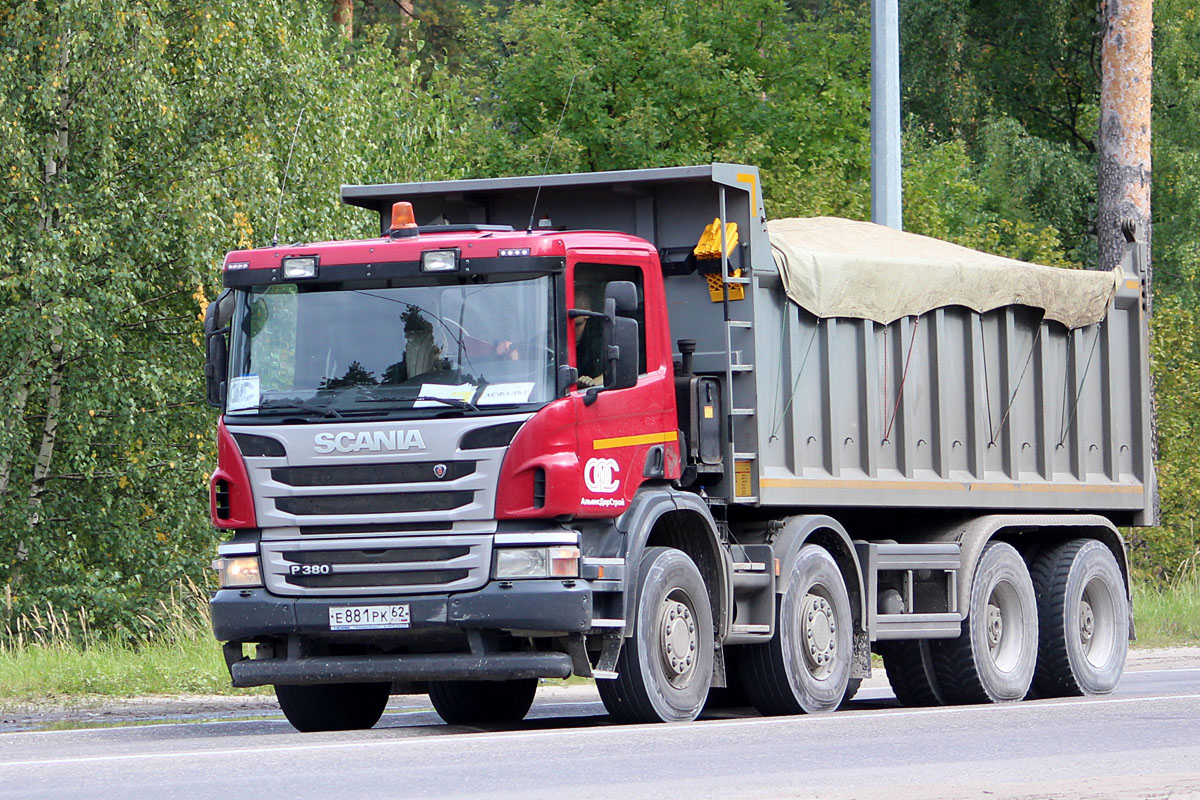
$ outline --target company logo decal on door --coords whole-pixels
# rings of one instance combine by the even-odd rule
[[[591,458],[586,463],[584,473],[584,480],[589,491],[602,494],[611,494],[617,491],[619,487],[619,479],[616,477],[620,470],[618,463],[613,458]]]

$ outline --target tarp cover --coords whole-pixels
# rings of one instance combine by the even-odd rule
[[[773,251],[789,299],[820,318],[845,317],[870,319],[885,325],[903,316],[919,315],[940,307],[959,305],[983,312],[1014,303],[1043,310],[1046,317],[1073,329],[1101,321],[1124,276],[1120,268],[1105,272],[1048,267],[984,253],[933,238],[900,231],[872,223],[826,217],[771,220],[767,223]]]

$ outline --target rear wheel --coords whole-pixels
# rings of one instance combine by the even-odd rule
[[[750,705],[736,664],[736,660],[731,654],[731,649],[727,647],[725,665],[726,687],[714,687],[710,688],[705,704],[705,711],[720,709],[744,708]]]
[[[1037,597],[1040,636],[1038,660],[1034,681],[1036,692],[1043,697],[1106,694],[1115,688],[1122,674],[1128,647],[1129,609],[1122,572],[1110,549],[1098,540],[1077,539],[1047,551],[1036,559],[1031,570]]]
[[[842,705],[844,705],[852,700],[858,692],[861,686],[862,678],[851,678],[848,682],[846,690],[843,696]]]
[[[447,724],[464,725],[517,722],[524,718],[532,704],[539,681],[534,678],[504,681],[434,681],[429,684],[429,696],[434,709]]]
[[[818,545],[805,545],[800,551],[793,566],[787,587],[777,610],[776,634],[768,643],[743,647],[741,666],[746,692],[755,708],[764,715],[814,713],[834,710],[845,700],[849,688],[852,654],[852,621],[850,601],[843,577],[831,554]]]
[[[274,689],[282,711],[293,727],[302,732],[334,731],[371,728],[380,718],[390,695],[391,683],[377,683],[304,685],[276,685]]]
[[[1028,694],[1036,664],[1038,644],[1038,620],[1033,584],[1024,560],[1015,548],[1004,542],[990,542],[984,549],[977,564],[970,589],[962,634],[957,639],[941,640],[931,643],[938,685],[945,700],[950,703],[983,703],[1021,700]]]
[[[714,637],[712,617],[707,590],[698,569],[689,557],[678,549],[653,547],[646,550],[640,562],[634,634],[625,641],[617,662],[617,678],[597,680],[597,687],[608,713],[620,722],[665,722],[694,720],[703,709],[712,678]]]
[[[929,640],[892,640],[878,643],[877,647],[883,659],[886,674],[898,701],[905,706],[914,707],[935,706],[945,704],[935,675]]]

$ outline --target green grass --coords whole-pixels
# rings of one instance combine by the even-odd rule
[[[1193,569],[1165,587],[1156,587],[1145,583],[1135,584],[1133,593],[1135,622],[1138,639],[1134,646],[1145,648],[1172,646],[1200,646],[1200,569]]]
[[[52,609],[20,620],[0,638],[0,707],[30,703],[72,705],[101,699],[157,694],[227,694],[266,693],[269,689],[248,690],[231,688],[219,646],[210,633],[206,599],[200,590],[189,586],[170,603],[164,603],[153,621],[147,620],[149,633],[134,642],[105,640],[87,629],[84,614],[66,615]],[[1138,638],[1135,647],[1200,646],[1200,570],[1193,570],[1186,576],[1161,589],[1144,583],[1134,585],[1134,604]],[[573,678],[561,683],[572,684],[583,680]]]
[[[65,614],[52,607],[18,619],[0,638],[0,707],[26,703],[64,703],[86,702],[88,698],[129,697],[151,694],[244,694],[246,690],[232,690],[219,644],[212,637],[204,592],[195,586],[184,586],[169,602],[161,603],[157,613],[144,619],[146,633],[134,641],[106,639],[89,630],[85,613]]]

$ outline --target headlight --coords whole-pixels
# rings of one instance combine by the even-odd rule
[[[239,588],[258,587],[263,586],[258,556],[221,557],[212,562],[212,567],[218,574],[220,588]]]
[[[503,548],[495,550],[495,561],[494,578],[500,580],[531,578],[575,578],[579,576],[580,549],[574,546],[557,546],[534,548]]]

